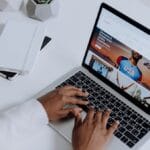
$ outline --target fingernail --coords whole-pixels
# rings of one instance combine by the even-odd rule
[[[108,108],[107,111],[109,112],[113,111],[112,110]]]
[[[103,112],[103,110],[99,108],[96,110],[99,112]]]
[[[87,92],[85,92],[85,95],[88,96],[90,94]]]
[[[88,103],[89,105],[89,101],[85,101],[86,106]]]
[[[89,109],[93,106],[89,103],[87,105],[88,110]]]
[[[116,122],[119,126],[120,123],[118,119]]]
[[[93,107],[95,106],[91,105],[90,104],[89,109],[93,110],[95,108]]]
[[[84,109],[79,109],[80,112],[84,111],[82,110]]]

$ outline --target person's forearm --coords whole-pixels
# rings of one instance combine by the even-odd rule
[[[6,111],[0,113],[0,146],[5,145],[3,146],[7,146],[9,144],[6,142],[11,141],[14,139],[14,137],[19,137],[17,138],[24,136],[24,134],[29,136],[35,132],[35,133],[43,126],[48,124],[48,119],[45,111],[43,107],[37,100],[33,99],[10,109]]]

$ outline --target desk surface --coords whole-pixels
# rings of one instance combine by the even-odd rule
[[[22,102],[28,99],[55,80],[68,71],[74,67],[80,65],[86,48],[99,7],[101,1],[95,0],[64,0],[62,1],[60,0],[60,11],[58,16],[51,17],[48,21],[44,22],[46,29],[46,35],[50,36],[52,39],[51,43],[48,44],[41,53],[32,72],[28,75],[20,77],[13,81],[7,81],[4,79],[0,78],[0,92],[1,90],[0,99],[0,108],[1,110],[14,105]],[[66,142],[65,140],[49,127],[45,127],[30,139],[25,140],[15,149],[20,149],[25,150],[29,149],[44,150],[56,150],[60,149],[69,150],[71,149],[71,145]],[[134,19],[148,27],[150,27],[150,22],[149,18],[150,10],[147,5],[142,5],[139,0],[125,0],[105,0],[105,1]],[[27,21],[38,22],[27,17],[23,7],[19,12],[0,12],[0,18],[1,22],[5,23],[9,20],[13,19],[21,21],[23,20]],[[141,150],[146,150],[150,145],[150,141],[143,146]]]

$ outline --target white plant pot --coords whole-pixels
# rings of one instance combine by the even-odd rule
[[[22,0],[0,0],[0,11],[8,11],[15,10],[19,10],[19,9],[21,6]]]
[[[48,18],[52,16],[57,15],[57,14],[59,10],[59,4],[57,0],[53,0],[48,4],[38,4],[33,0],[28,0],[26,8],[27,8],[27,12],[29,17],[42,21],[44,21],[48,19]]]

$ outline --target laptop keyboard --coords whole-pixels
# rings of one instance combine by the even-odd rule
[[[142,138],[150,131],[150,122],[145,118],[135,111],[130,107],[120,100],[115,96],[98,84],[83,73],[84,72],[79,71],[61,84],[59,87],[65,86],[66,85],[70,85],[75,86],[79,88],[81,88],[89,93],[88,99],[90,103],[90,105],[94,106],[95,109],[100,110],[110,109],[113,111],[112,112],[108,121],[107,127],[109,128],[113,122],[115,120],[119,120],[120,124],[118,130],[113,134],[129,147],[131,148]]]

